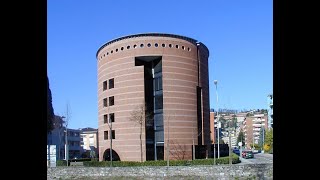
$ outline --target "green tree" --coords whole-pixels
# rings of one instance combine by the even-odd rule
[[[258,145],[260,144],[254,144],[254,149],[257,150],[261,148],[262,147]],[[250,147],[253,147],[253,144],[251,142]]]
[[[49,85],[49,80],[47,76],[47,133],[49,133],[53,130],[53,126],[54,110],[52,104],[52,96],[51,91]]]
[[[246,117],[250,117],[253,116],[253,113],[247,113]]]
[[[245,138],[244,134],[242,130],[241,129],[237,138],[237,144],[240,142],[242,142],[242,146],[245,146]]]
[[[264,137],[265,139],[265,133],[266,135],[265,128],[262,126],[260,130],[259,141],[258,145],[261,147],[263,147],[263,142],[264,144],[263,139]]]
[[[226,121],[227,123],[226,119],[223,118],[225,117],[220,117],[219,120],[221,123],[221,127],[223,130],[226,126],[227,127]]]
[[[267,109],[261,109],[260,113],[265,114],[267,113]]]
[[[272,128],[268,130],[266,130],[265,141],[265,145],[271,147],[268,149],[272,150],[273,148],[273,129]]]
[[[237,127],[237,118],[235,117],[233,117],[231,123],[231,127],[234,127],[235,130]]]

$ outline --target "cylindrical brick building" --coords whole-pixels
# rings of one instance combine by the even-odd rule
[[[211,145],[210,128],[208,60],[209,52],[205,45],[191,38],[178,35],[158,33],[147,33],[126,36],[109,41],[99,48],[96,55],[98,72],[98,108],[99,160],[110,160],[110,135],[112,135],[112,155],[114,160],[129,161],[141,161],[150,160],[166,160],[169,153],[169,159],[192,159],[192,145]],[[143,111],[141,118],[137,115]],[[166,150],[169,141],[169,151]]]

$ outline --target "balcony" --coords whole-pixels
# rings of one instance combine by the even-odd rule
[[[253,124],[253,127],[261,127],[263,125],[261,124]]]

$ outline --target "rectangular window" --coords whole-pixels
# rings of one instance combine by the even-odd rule
[[[107,107],[108,105],[108,103],[107,98],[104,98],[103,101],[103,107]]]
[[[162,90],[162,77],[158,77],[154,79],[154,91],[157,91]]]
[[[155,98],[155,110],[159,109],[163,109],[163,95],[162,94],[160,95],[156,95]]]
[[[115,130],[112,130],[112,139],[115,139]]]
[[[110,79],[109,80],[109,89],[110,89],[114,88],[114,78]]]
[[[110,97],[109,98],[109,105],[112,106],[114,105],[114,96]]]
[[[104,131],[104,140],[107,140],[108,138],[108,131]]]
[[[108,114],[105,114],[104,117],[104,123],[107,123],[108,121]]]
[[[158,78],[159,80],[159,90],[160,90],[164,89],[162,87],[162,77]]]
[[[91,139],[90,137],[89,142],[89,146],[94,146],[94,139],[93,138]]]
[[[107,81],[104,81],[103,84],[103,90],[104,92],[107,88]]]
[[[110,116],[110,121],[113,122],[115,121],[115,117],[114,113],[111,113]]]
[[[157,91],[159,87],[158,86],[157,78],[155,78],[154,81],[154,91]]]

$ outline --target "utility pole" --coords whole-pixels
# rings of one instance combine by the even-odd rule
[[[215,148],[216,138],[216,133],[214,133],[214,143],[213,141],[214,144],[214,165],[216,165],[216,153],[215,152],[216,152]],[[214,131],[215,131],[215,130],[214,129]]]
[[[68,144],[68,125],[70,118],[71,115],[69,107],[69,103],[67,103],[66,112],[65,128],[66,131],[64,132],[66,132],[65,137],[65,160],[66,158],[67,166],[68,166],[69,153]]]
[[[66,125],[66,129],[65,140],[65,158],[67,162],[67,167],[68,165],[68,145],[67,132],[68,134],[67,130],[67,126]]]
[[[69,152],[68,145],[68,133],[67,129],[68,123],[68,116],[67,119],[65,122],[66,122],[65,131],[66,135],[65,133],[65,157],[67,164],[68,167],[68,150]]]
[[[216,93],[217,107],[217,122],[218,128],[217,126],[218,132],[217,131],[218,139],[217,137],[218,141],[218,160],[220,157],[220,150],[219,146],[220,142],[219,143],[220,139],[219,141],[220,137],[219,136],[219,130],[220,126],[219,128],[220,124],[219,120],[218,105],[218,96],[217,85],[218,81],[216,80],[214,80],[214,84],[216,85]]]
[[[242,158],[243,136],[241,136],[241,145],[240,145],[240,158]],[[240,160],[241,160],[241,159]]]

